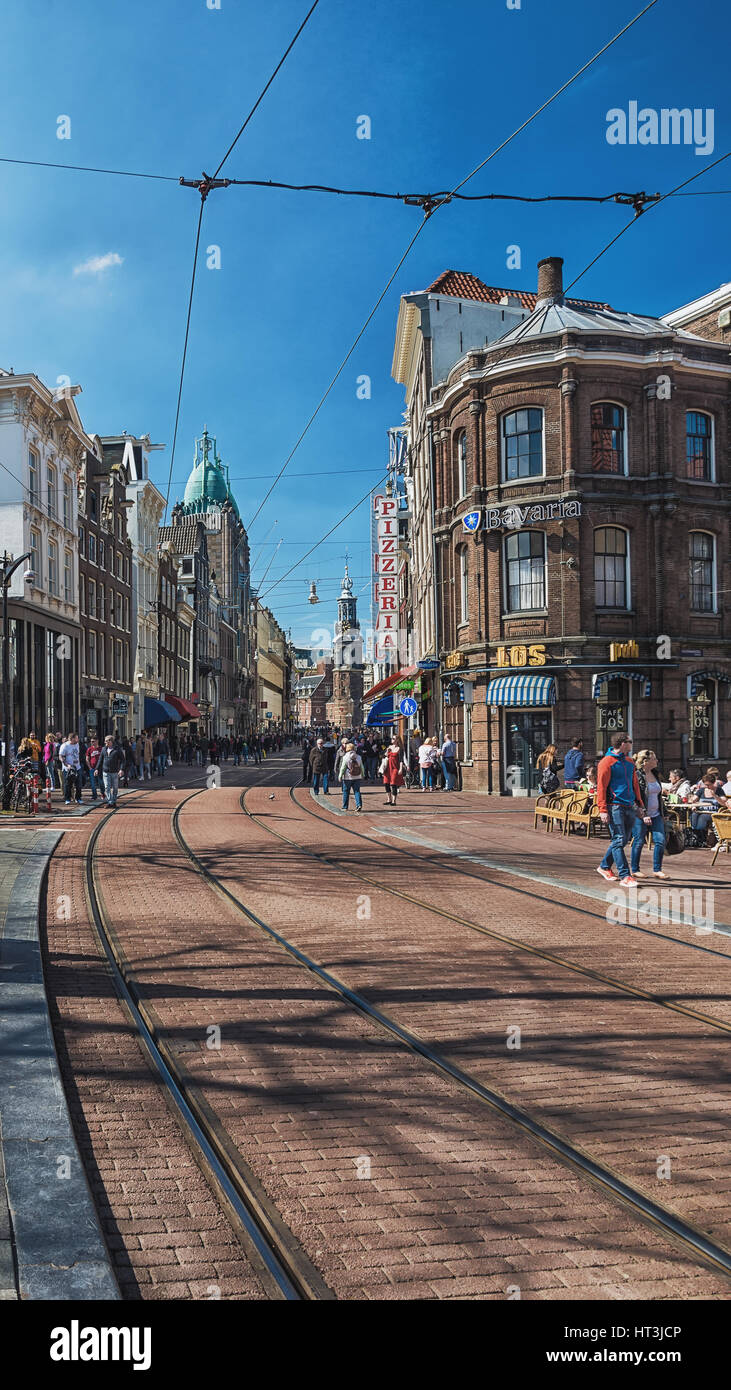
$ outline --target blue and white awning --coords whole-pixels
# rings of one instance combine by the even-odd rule
[[[648,698],[651,693],[651,678],[644,672],[617,667],[594,674],[592,678],[592,698],[596,700],[601,698],[603,687],[606,683],[614,679],[631,679],[642,683],[644,697]]]
[[[525,675],[507,675],[490,680],[486,692],[486,704],[493,706],[511,707],[526,706],[553,706],[556,702],[557,696],[555,679],[551,676]]]

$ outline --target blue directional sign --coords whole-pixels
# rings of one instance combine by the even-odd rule
[[[481,517],[481,510],[477,509],[466,513],[463,517],[463,529],[468,532],[473,533],[478,529]]]
[[[417,701],[411,697],[405,697],[400,701],[399,706],[400,713],[404,716],[407,717],[413,716],[417,710]]]
[[[440,661],[435,658],[424,658],[417,663],[419,668],[426,671],[436,670],[440,670]]]

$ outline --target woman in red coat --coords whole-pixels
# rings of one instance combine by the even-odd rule
[[[403,744],[401,738],[394,735],[385,755],[383,766],[383,780],[386,787],[388,799],[387,804],[395,806],[399,787],[404,786],[404,776],[405,766]]]

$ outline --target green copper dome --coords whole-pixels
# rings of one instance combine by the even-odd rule
[[[239,516],[238,507],[230,488],[230,483],[216,450],[216,441],[205,429],[202,437],[196,441],[193,469],[186,485],[182,509],[183,513],[189,515],[202,514],[215,507],[221,507],[226,501],[230,503],[236,516]]]

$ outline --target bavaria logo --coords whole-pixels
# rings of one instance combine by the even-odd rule
[[[474,510],[464,515],[463,520],[463,529],[468,532],[474,533],[477,529],[479,525],[481,514],[480,510]]]

